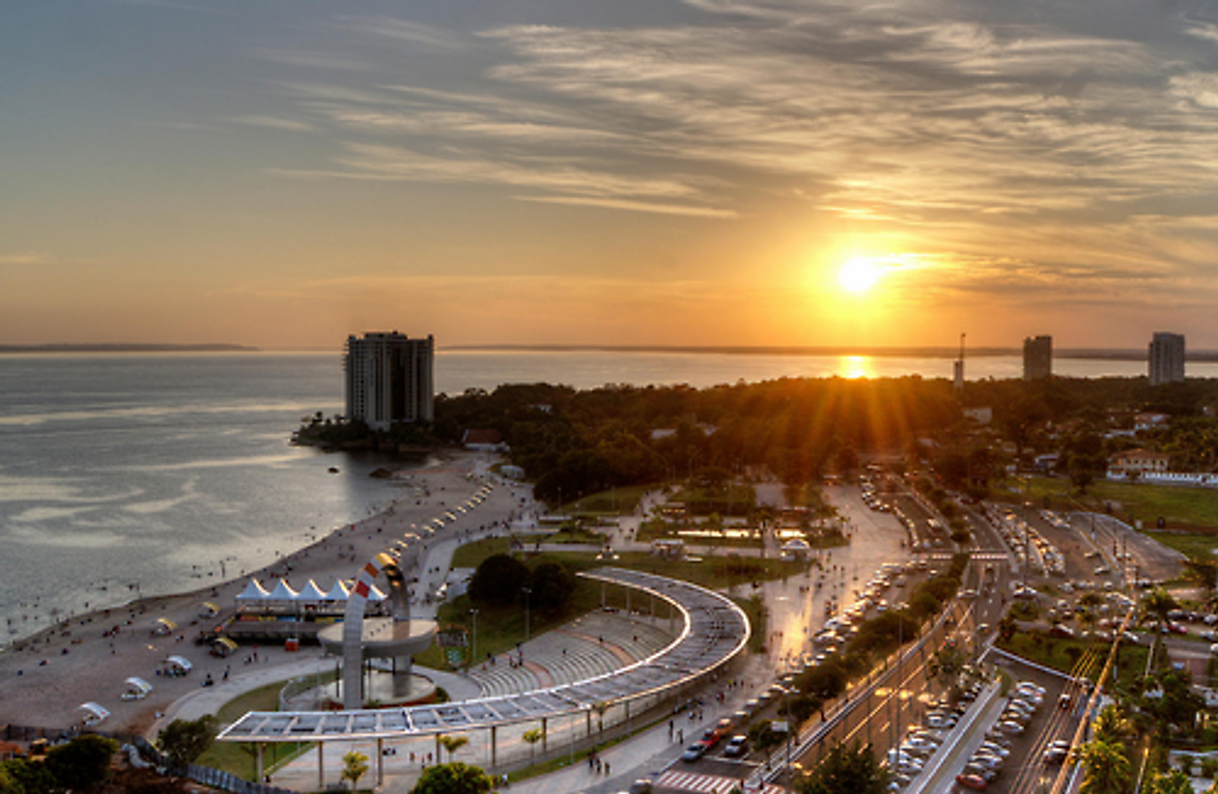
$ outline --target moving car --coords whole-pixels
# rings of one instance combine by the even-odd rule
[[[748,750],[748,741],[746,735],[740,734],[732,737],[724,748],[723,755],[729,757],[740,757],[746,754]]]
[[[705,753],[707,749],[706,745],[699,743],[695,743],[686,748],[681,757],[681,760],[687,763],[692,763],[698,761]]]

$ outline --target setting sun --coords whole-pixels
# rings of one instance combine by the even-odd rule
[[[879,268],[868,259],[852,259],[845,263],[839,272],[839,279],[842,286],[848,291],[856,293],[863,293],[869,291],[878,280],[881,274]]]

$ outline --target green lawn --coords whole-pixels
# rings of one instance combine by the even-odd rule
[[[1077,659],[1090,647],[1098,650],[1105,660],[1111,644],[1106,643],[1097,645],[1091,644],[1086,640],[1049,638],[1043,634],[1020,631],[1008,642],[999,643],[1001,648],[1029,660],[1066,673],[1071,672]],[[1117,666],[1118,685],[1122,688],[1127,688],[1140,678],[1145,669],[1149,649],[1141,646],[1122,644],[1118,657]]]
[[[648,484],[622,487],[592,494],[554,508],[554,513],[562,515],[590,514],[613,515],[633,513],[644,495],[649,492],[664,487],[659,483]]]
[[[456,548],[451,561],[451,568],[475,568],[485,559],[496,554],[504,554],[509,553],[511,545],[511,538],[502,537],[477,540]]]
[[[1153,530],[1161,516],[1171,528],[1206,530],[1218,530],[1218,489],[1138,483],[1118,483],[1099,481],[1092,484],[1085,495],[1079,495],[1068,479],[1060,478],[1028,477],[1026,490],[1018,483],[1008,483],[1019,492],[1007,494],[1010,499],[1027,499],[1038,506],[1043,506],[1045,497],[1049,498],[1049,507],[1058,510],[1085,509],[1101,512],[1111,505],[1113,514],[1131,523],[1140,520],[1145,528]],[[1155,538],[1190,555],[1210,556],[1211,549],[1218,548],[1218,532],[1208,539],[1203,532],[1190,534],[1154,533]]]
[[[252,782],[256,776],[256,757],[252,744],[238,742],[214,742],[209,750],[197,759],[197,764],[229,772]],[[216,714],[218,723],[222,725],[233,722],[251,711],[279,711],[279,694],[287,682],[278,682],[250,691],[224,705]],[[287,759],[310,747],[311,743],[269,743],[263,753],[264,770],[271,770],[276,762]]]
[[[1215,559],[1215,550],[1218,550],[1218,534],[1198,534],[1181,532],[1149,530],[1145,534],[1166,546],[1176,550],[1192,558],[1211,560]]]

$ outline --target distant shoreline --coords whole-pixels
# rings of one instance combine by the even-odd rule
[[[154,344],[108,343],[87,344],[81,343],[56,343],[36,345],[8,345],[0,344],[0,353],[104,353],[121,352],[125,353],[190,352],[259,352],[257,347],[229,344]]]
[[[658,346],[533,344],[525,345],[503,344],[444,345],[440,351],[535,352],[618,352],[741,355],[808,356],[864,356],[886,358],[932,358],[955,359],[959,354],[958,348],[938,347],[758,346]],[[1131,349],[1091,349],[1082,348],[1053,350],[1054,359],[1078,359],[1147,361],[1147,351]],[[979,347],[966,349],[964,358],[1022,356],[1022,349],[1011,347]],[[1206,350],[1191,350],[1186,352],[1187,361],[1218,361],[1218,351]]]
[[[438,352],[543,352],[555,353],[578,352],[643,353],[696,355],[807,356],[837,357],[842,356],[862,356],[876,358],[921,358],[954,360],[960,355],[957,347],[831,346],[689,346],[566,344],[456,344],[439,346]],[[322,349],[270,349],[234,344],[53,343],[25,345],[0,344],[0,354],[109,353],[303,353],[332,353]],[[1147,350],[1111,348],[1061,348],[1053,351],[1053,359],[1125,361],[1147,361]],[[976,347],[965,349],[965,359],[1022,356],[1022,349],[1014,347]],[[1218,350],[1187,350],[1187,362],[1218,362]]]

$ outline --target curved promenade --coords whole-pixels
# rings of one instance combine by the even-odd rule
[[[483,729],[495,728],[530,721],[546,722],[555,718],[584,714],[590,722],[593,711],[621,706],[628,720],[633,703],[637,714],[717,672],[744,649],[751,630],[745,613],[725,596],[687,582],[621,568],[600,568],[579,575],[607,585],[623,586],[646,597],[653,615],[656,600],[666,603],[681,615],[683,626],[674,641],[647,658],[616,671],[566,685],[535,689],[524,693],[450,703],[388,709],[329,712],[250,712],[222,731],[217,740],[258,743],[309,741],[320,742],[365,739],[381,740]]]

